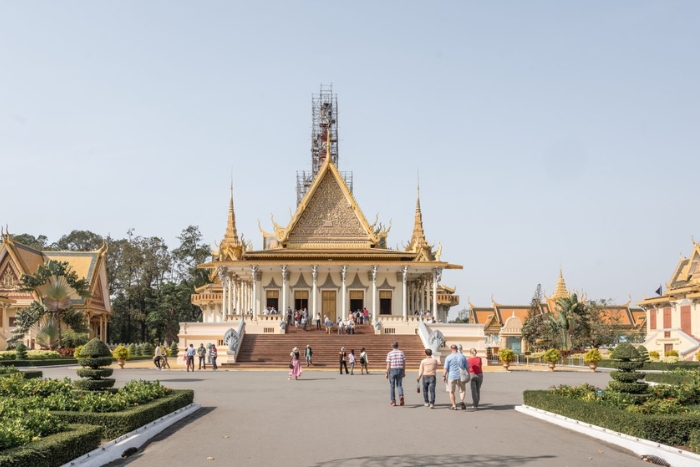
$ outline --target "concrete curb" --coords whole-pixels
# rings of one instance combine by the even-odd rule
[[[102,445],[96,449],[70,462],[63,465],[62,467],[100,467],[121,458],[127,450],[134,450],[143,446],[152,438],[162,431],[183,418],[195,412],[201,408],[200,404],[194,403],[175,411],[122,436]]]
[[[516,411],[571,430],[629,450],[640,456],[656,456],[664,460],[673,467],[697,467],[700,463],[700,455],[643,439],[637,438],[559,415],[525,405],[515,407]]]

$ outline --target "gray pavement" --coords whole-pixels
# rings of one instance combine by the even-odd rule
[[[554,373],[517,371],[485,373],[482,391],[482,406],[477,410],[449,411],[449,398],[438,382],[437,406],[432,410],[423,406],[422,394],[416,394],[415,372],[409,372],[405,381],[406,407],[390,407],[387,383],[382,374],[342,376],[330,371],[305,371],[300,381],[287,381],[286,371],[199,371],[195,373],[180,371],[159,372],[148,369],[126,369],[114,371],[119,385],[130,379],[158,379],[171,388],[194,388],[196,401],[203,405],[201,411],[169,428],[138,453],[113,465],[160,467],[233,465],[238,466],[456,466],[466,465],[496,467],[539,466],[619,466],[646,465],[633,455],[618,448],[523,415],[512,409],[522,402],[522,390],[546,388],[554,384],[577,384],[586,382],[604,387],[609,378],[608,374],[560,371]],[[46,377],[76,376],[73,368],[44,369]]]

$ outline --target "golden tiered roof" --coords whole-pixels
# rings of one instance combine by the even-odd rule
[[[670,300],[676,300],[685,298],[690,299],[700,299],[700,245],[691,237],[693,245],[693,249],[689,257],[685,257],[681,256],[675,269],[666,285],[666,290],[661,296],[657,297],[647,298],[643,296],[643,300],[637,303],[639,306],[646,306],[670,302]]]
[[[560,267],[559,275],[555,289],[554,294],[549,299],[555,302],[562,298],[569,298],[570,296],[565,281],[563,277],[562,269]]]
[[[432,261],[436,260],[436,256],[432,250],[432,246],[427,241],[424,230],[422,216],[420,201],[420,189],[418,186],[417,191],[416,207],[414,217],[414,224],[412,236],[406,249],[406,250],[416,254],[416,261]]]
[[[231,189],[227,225],[224,238],[219,245],[219,250],[216,256],[218,255],[220,261],[233,261],[241,259],[244,248],[244,246],[238,235],[235,220],[235,216],[233,194],[233,184],[231,184]]]

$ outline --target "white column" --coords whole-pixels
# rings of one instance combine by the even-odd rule
[[[345,265],[341,267],[342,287],[341,291],[342,307],[342,319],[345,320],[347,319],[347,300],[346,283],[346,279],[347,271],[348,267]]]
[[[236,311],[240,316],[241,312],[241,294],[242,290],[241,289],[242,283],[240,279],[236,279],[236,284],[235,306]]]
[[[257,321],[258,315],[258,289],[257,285],[258,279],[257,280],[258,274],[258,270],[259,270],[258,266],[252,266],[251,269],[253,278],[252,291],[252,301],[253,315],[253,319]]]
[[[287,299],[287,286],[288,272],[288,268],[285,264],[282,268],[282,302],[280,310],[279,310],[282,321],[286,321]]]
[[[433,271],[433,295],[432,312],[433,318],[437,320],[437,287],[438,283],[441,279],[441,270],[436,267]]]
[[[218,267],[218,274],[221,281],[223,294],[222,297],[222,312],[221,317],[222,315],[221,321],[224,321],[227,312],[226,307],[227,309],[227,284],[228,280],[227,273],[227,267]]]
[[[378,320],[378,315],[379,315],[377,307],[377,284],[378,266],[372,266],[371,270],[372,284],[372,312],[373,324],[376,324]]]
[[[424,286],[425,292],[425,300],[424,309],[426,312],[430,310],[431,306],[430,305],[430,289],[429,285],[430,283],[428,279],[429,278],[426,278]]]
[[[317,319],[317,284],[318,270],[318,266],[312,266],[312,315],[314,320]]]
[[[402,269],[402,308],[403,320],[407,322],[407,312],[408,306],[407,299],[408,301],[407,290],[407,275],[408,267],[404,266]]]

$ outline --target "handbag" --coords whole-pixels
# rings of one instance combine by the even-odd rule
[[[290,361],[289,368],[292,369],[293,369],[293,365]]]
[[[470,381],[470,374],[468,370],[460,369],[460,380],[462,383],[466,383]]]

